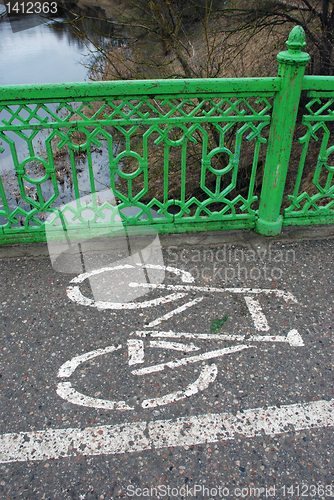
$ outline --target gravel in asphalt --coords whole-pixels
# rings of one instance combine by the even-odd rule
[[[286,407],[300,408],[298,419],[308,405],[333,400],[333,258],[334,242],[332,230],[289,228],[281,237],[268,240],[249,232],[229,232],[220,239],[215,233],[161,237],[165,266],[190,272],[195,281],[186,282],[172,270],[167,271],[163,283],[171,288],[152,289],[133,302],[151,301],[173,293],[185,294],[177,299],[151,307],[115,310],[82,305],[68,298],[66,289],[79,272],[59,272],[53,269],[44,245],[35,245],[3,248],[0,263],[2,282],[0,303],[1,327],[1,374],[0,498],[45,500],[139,498],[277,498],[334,498],[333,463],[333,404],[324,422],[318,404],[319,422],[297,429],[282,417]],[[90,401],[116,401],[115,409],[76,404],[59,395],[59,384],[66,382]],[[35,452],[42,449],[49,436],[55,436],[60,428],[66,431],[56,441],[54,458],[32,459]],[[100,356],[80,359],[68,377],[59,376],[59,371],[68,360],[102,349]],[[112,252],[95,250],[88,255],[92,262],[108,265],[117,258]],[[277,432],[270,432],[258,422],[265,420],[271,407],[275,407]],[[82,294],[94,303],[94,285],[87,279],[78,285]],[[103,293],[108,294],[108,281],[121,285],[122,278],[113,271],[105,271]],[[3,453],[3,443],[20,434],[23,443]],[[109,430],[120,434],[107,452],[103,433]],[[303,341],[296,346],[286,340],[290,332],[296,330]],[[89,445],[79,434],[85,429],[95,429]],[[22,451],[31,442],[31,459],[24,460]],[[253,409],[260,409],[255,424],[250,423]],[[233,346],[243,346],[242,350],[220,352]],[[259,336],[276,337],[276,341],[254,339]],[[123,346],[111,352],[104,350],[109,346]],[[139,429],[138,434],[128,435],[128,429]],[[172,402],[164,404],[162,398],[169,395]],[[79,441],[71,441],[74,428]],[[199,355],[198,361],[181,361]],[[57,456],[57,447],[66,451]],[[209,351],[211,358],[200,357]]]

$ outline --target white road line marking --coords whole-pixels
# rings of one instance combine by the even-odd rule
[[[143,331],[134,331],[129,335],[135,335],[139,337],[144,337],[151,336],[149,337],[167,338],[181,338],[183,337],[192,339],[213,340],[242,340],[246,337],[243,335],[214,334],[198,333],[180,332],[166,331],[147,330]]]
[[[113,346],[109,346],[105,348],[92,351],[85,354],[76,356],[71,359],[63,364],[60,368],[58,372],[58,377],[66,378],[70,377],[77,367],[82,363],[90,359],[92,359],[98,356],[114,352],[114,351],[122,348],[122,345],[118,345],[117,347]]]
[[[287,338],[287,342],[292,346],[303,346],[305,345],[301,336],[298,331],[299,330],[293,329],[288,333]]]
[[[188,291],[195,291],[215,293],[223,293],[227,292],[241,294],[249,293],[254,294],[259,294],[263,293],[268,294],[273,294],[284,299],[287,303],[290,301],[298,303],[297,299],[293,295],[291,292],[287,292],[282,290],[274,289],[262,289],[240,288],[219,288],[203,286],[185,285],[177,285],[155,284],[140,283],[130,282],[129,285],[131,287],[139,287],[159,289],[173,290]]]
[[[155,341],[151,340],[149,345],[150,347],[157,348],[176,350],[180,351],[189,352],[200,350],[200,347],[197,346],[191,343],[192,344],[186,344],[178,342],[160,341]]]
[[[209,385],[211,383],[215,381],[218,371],[217,367],[214,363],[210,366],[204,366],[198,378],[195,382],[188,385],[185,390],[180,390],[166,395],[161,397],[151,399],[147,399],[143,401],[141,406],[144,408],[152,408],[172,403],[193,395],[197,393],[206,389]]]
[[[99,310],[112,309],[135,309],[155,306],[176,300],[185,296],[185,294],[174,294],[164,297],[142,302],[129,302],[125,303],[119,302],[96,301],[87,297],[83,296],[78,285],[88,278],[107,272],[125,269],[135,269],[137,266],[149,269],[159,269],[171,272],[181,277],[181,281],[185,283],[190,283],[194,282],[194,277],[188,272],[177,268],[166,266],[151,264],[136,263],[136,265],[124,264],[112,267],[105,267],[81,274],[70,281],[71,286],[67,286],[66,293],[69,299],[82,305],[91,307],[95,307]],[[150,288],[155,288],[155,286],[149,283],[145,283]]]
[[[106,400],[88,396],[81,394],[77,390],[73,388],[71,382],[58,382],[56,393],[63,399],[67,400],[73,404],[87,407],[100,408],[110,410],[132,410],[135,408],[129,406],[123,401]]]
[[[175,420],[157,420],[149,422],[144,421],[119,425],[105,425],[93,427],[81,428],[52,429],[36,431],[4,434],[0,436],[0,463],[32,461],[37,460],[58,459],[74,456],[90,456],[108,454],[116,454],[142,451],[177,446],[204,444],[235,439],[241,435],[248,437],[279,434],[317,428],[334,426],[334,399],[300,404],[287,405],[278,407],[258,408],[245,410],[234,415],[230,413],[211,414],[188,417],[181,417]]]
[[[199,297],[179,307],[160,317],[154,320],[147,325],[145,325],[146,328],[150,328],[156,326],[162,322],[163,321],[170,319],[171,317],[184,311],[188,308],[202,301],[204,297]]]
[[[223,356],[223,355],[232,353],[253,347],[254,346],[242,345],[238,345],[231,347],[203,353],[196,356],[191,356],[174,361],[172,361],[135,370],[134,369],[131,373],[135,375],[142,375],[164,370],[166,366],[170,368],[175,368],[200,361],[211,359]]]
[[[153,446],[157,448],[215,442],[222,440],[234,439],[238,436],[252,437],[265,435],[272,435],[321,427],[334,426],[334,399],[327,401],[320,401],[303,404],[294,404],[277,407],[259,408],[245,410],[236,414],[213,414],[178,419],[174,421],[155,421],[148,425],[149,436]]]
[[[136,335],[140,337],[146,337],[148,336],[156,338],[185,338],[203,340],[240,341],[246,340],[248,342],[254,341],[259,342],[283,342],[288,343],[292,346],[303,346],[305,345],[301,336],[297,330],[293,329],[285,336],[277,336],[255,335],[247,337],[245,335],[231,334],[204,334],[183,332],[163,331],[136,331],[131,333],[131,335]]]
[[[106,272],[115,271],[125,269],[133,269],[136,267],[130,264],[123,264],[118,266],[110,267],[105,267],[94,270],[89,272],[83,273],[76,277],[71,280],[70,283],[82,283],[86,279],[93,276]],[[152,269],[159,269],[171,272],[177,275],[180,275],[183,282],[194,282],[194,277],[187,271],[180,269],[168,266],[163,266],[159,265],[149,264],[136,263],[136,266],[149,268]],[[149,282],[144,284],[150,286]]]
[[[173,294],[143,302],[132,302],[124,303],[97,301],[95,301],[84,296],[82,294],[78,286],[67,286],[66,293],[69,299],[81,305],[93,307],[100,309],[98,310],[114,309],[118,310],[123,309],[139,309],[149,307],[156,306],[174,301],[185,296],[185,293],[173,293]]]
[[[244,296],[244,298],[255,325],[255,328],[260,331],[266,331],[270,330],[267,320],[258,301],[249,296]]]
[[[187,271],[173,267],[169,266],[165,266],[154,264],[146,264],[136,263],[137,266],[146,267],[144,268],[151,269],[158,269],[167,271],[177,275],[181,275],[181,281],[191,283],[195,281],[195,278]]]
[[[142,340],[136,339],[130,339],[127,341],[128,349],[128,365],[132,365],[145,362],[144,361],[144,343]]]

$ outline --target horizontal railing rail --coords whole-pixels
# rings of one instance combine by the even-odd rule
[[[280,89],[281,81],[279,77],[263,77],[257,78],[176,79],[154,80],[112,81],[69,83],[33,85],[10,85],[0,88],[0,105],[30,102],[42,103],[47,102],[54,102],[58,99],[65,100],[79,100],[83,101],[101,98],[118,97],[166,95],[177,95],[184,97],[190,94],[197,96],[215,94],[228,95],[242,93],[251,96],[256,96],[258,92],[276,92]]]
[[[303,76],[309,56],[300,49],[305,45],[303,29],[297,26],[289,35],[288,51],[278,54],[279,68],[278,77],[266,78],[158,80],[7,86],[0,88],[0,243],[44,241],[48,238],[63,239],[64,231],[77,238],[118,234],[124,226],[135,226],[139,232],[152,225],[160,233],[240,228],[252,228],[264,235],[278,235],[283,225],[325,223],[334,222],[334,187],[332,183],[334,167],[329,164],[334,147],[330,145],[331,127],[334,120],[334,77]],[[303,90],[303,110],[301,123],[295,121]]]

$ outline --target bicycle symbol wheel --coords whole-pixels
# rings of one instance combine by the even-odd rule
[[[171,392],[159,397],[153,398],[144,398],[141,404],[141,408],[152,408],[172,403],[191,396],[207,388],[211,383],[215,381],[218,371],[217,365],[214,363],[210,365],[205,364],[201,367],[199,376],[195,381],[189,384],[182,390]],[[73,388],[71,382],[59,382],[57,388],[57,394],[62,398],[74,404],[89,407],[113,410],[134,410],[135,408],[130,406],[123,400],[105,400],[84,395]],[[216,358],[242,350],[251,347],[246,345],[238,345],[227,348],[211,351],[195,356],[186,357],[165,363],[132,370],[131,373],[138,376],[149,374],[161,371],[166,367],[173,369],[193,363]],[[58,373],[58,377],[64,379],[69,378],[80,365],[93,358],[118,351],[123,348],[122,344],[115,346],[109,346],[103,349],[98,349],[75,357],[63,364],[60,368]],[[144,348],[142,339],[129,339],[127,342],[127,356],[129,366],[144,362]],[[194,351],[198,349],[196,346],[179,343],[151,340],[149,348],[159,348]]]

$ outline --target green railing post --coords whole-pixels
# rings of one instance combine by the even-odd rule
[[[283,219],[280,213],[282,202],[294,131],[301,92],[302,83],[306,65],[310,58],[309,54],[300,50],[306,45],[304,29],[297,25],[290,33],[287,43],[288,51],[280,52],[277,57],[279,64],[278,76],[282,78],[281,90],[275,96],[271,126],[270,132],[259,208],[255,231],[260,234],[273,237],[281,232]]]

